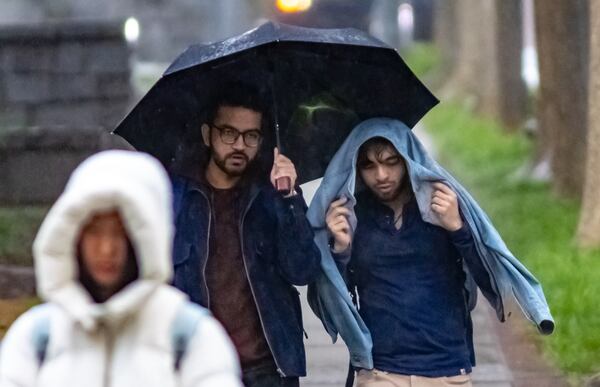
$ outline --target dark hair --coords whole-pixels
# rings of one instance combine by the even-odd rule
[[[273,162],[272,157],[272,148],[274,145],[274,140],[270,135],[271,130],[267,130],[270,125],[270,111],[267,107],[268,100],[266,91],[252,84],[241,81],[231,81],[222,83],[219,87],[215,87],[206,112],[205,123],[213,123],[218,113],[220,107],[226,106],[233,107],[241,107],[249,109],[262,114],[261,121],[261,128],[263,136],[263,140],[259,150],[255,159],[251,162],[243,176],[242,181],[242,185],[255,181],[268,181],[268,172]],[[209,152],[204,152],[205,158],[199,162],[202,166],[207,164],[209,157]]]
[[[382,137],[373,137],[361,145],[358,152],[357,161],[357,167],[361,168],[368,164],[369,162],[367,155],[370,151],[374,151],[378,159],[385,150],[390,149],[395,153],[402,157],[399,153],[394,145],[388,140]]]
[[[185,130],[184,141],[181,142],[170,166],[170,170],[178,174],[197,180],[203,180],[199,175],[203,172],[210,159],[210,149],[203,143],[200,131],[200,124],[204,123],[213,124],[220,107],[225,106],[246,108],[261,113],[261,129],[263,133],[263,140],[256,159],[251,164],[245,174],[246,180],[254,180],[256,176],[268,175],[272,161],[272,148],[275,143],[268,128],[271,124],[268,106],[268,92],[264,89],[247,82],[236,80],[211,83],[209,85],[212,92],[208,99],[208,104],[194,112],[194,118],[189,120]]]
[[[377,159],[379,159],[384,151],[389,150],[398,155],[402,163],[406,166],[406,162],[404,158],[390,140],[383,137],[373,137],[362,144],[358,151],[357,162],[357,168],[360,169],[371,163],[367,156],[370,151],[374,152]],[[409,176],[405,176],[401,183],[401,191],[407,191],[412,195],[413,191]],[[362,180],[360,173],[357,170],[357,187],[356,191],[359,192],[366,190],[366,186]]]
[[[81,251],[81,243],[78,244],[77,249],[78,279],[81,284],[85,288],[96,303],[102,303],[108,300],[113,295],[121,290],[126,286],[139,278],[139,269],[137,261],[137,257],[131,241],[127,238],[127,260],[125,264],[124,271],[119,286],[110,294],[106,294],[94,280],[83,261],[83,257]]]
[[[219,108],[223,106],[238,107],[243,107],[261,113],[264,121],[267,111],[264,94],[256,87],[248,83],[238,81],[234,82],[227,82],[215,87],[215,91],[212,95],[206,112],[205,123],[213,123],[218,113]]]

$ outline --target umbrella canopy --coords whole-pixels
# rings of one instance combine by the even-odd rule
[[[121,135],[137,149],[156,155],[169,169],[190,140],[190,133],[198,139],[197,146],[202,147],[200,143],[200,127],[214,91],[221,89],[226,82],[239,81],[251,83],[262,90],[272,108],[270,115],[275,136],[270,144],[280,143],[283,152],[295,162],[301,183],[321,176],[331,157],[357,122],[370,117],[386,117],[397,118],[412,128],[438,101],[415,76],[395,50],[364,32],[354,29],[323,29],[305,28],[269,22],[241,35],[212,44],[191,46],[175,60],[151,89],[117,127],[113,132]]]

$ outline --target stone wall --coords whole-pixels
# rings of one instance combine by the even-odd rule
[[[13,127],[23,127],[35,125],[58,125],[81,126],[97,125],[112,128],[123,118],[130,104],[131,95],[129,58],[130,50],[123,37],[122,22],[67,22],[49,24],[0,26],[0,131]]]
[[[92,154],[105,149],[131,149],[127,143],[119,136],[109,134],[103,127],[81,127],[47,126],[39,127],[17,128],[7,131],[0,135],[0,205],[46,204],[51,203],[57,198],[64,188],[70,174],[79,163]]]
[[[132,16],[139,21],[141,33],[135,48],[136,54],[142,61],[170,62],[190,44],[220,40],[240,33],[254,26],[261,10],[261,1],[255,0],[43,0],[0,0],[0,25],[26,21],[41,23],[51,20],[124,20]]]

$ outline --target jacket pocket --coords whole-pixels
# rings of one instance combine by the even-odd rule
[[[464,375],[460,375],[448,377],[443,377],[443,386],[471,386],[471,376],[468,374]]]
[[[303,327],[302,312],[300,301],[300,293],[295,286],[290,285],[290,292],[294,309],[295,315],[295,319],[298,325],[299,330],[304,333],[305,336],[307,336],[306,332],[305,332]]]
[[[173,260],[173,285],[180,290],[188,294],[190,281],[192,281],[189,274],[189,265],[188,265],[193,248],[193,245],[189,244],[185,244],[176,249],[175,250]]]
[[[173,264],[175,268],[184,264],[189,260],[193,249],[193,245],[189,243],[184,243],[178,246],[175,246],[173,256]]]

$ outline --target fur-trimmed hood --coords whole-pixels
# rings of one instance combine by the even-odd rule
[[[98,321],[120,320],[132,312],[151,295],[158,286],[170,280],[172,274],[171,261],[173,226],[170,184],[166,173],[158,161],[146,154],[126,151],[106,151],[92,156],[83,162],[72,174],[63,192],[46,217],[35,240],[33,249],[38,292],[43,299],[57,304],[89,330],[95,327]],[[78,280],[77,248],[80,232],[89,219],[97,212],[113,209],[119,211],[136,254],[140,277],[103,303],[96,304]]]

